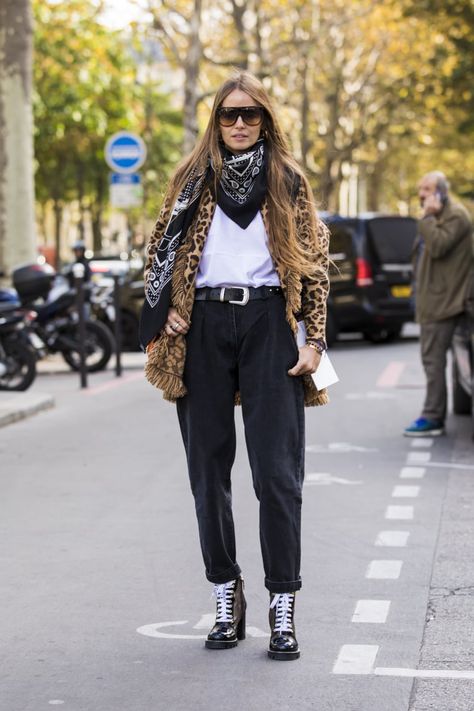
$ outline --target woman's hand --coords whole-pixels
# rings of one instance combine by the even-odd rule
[[[171,307],[168,312],[168,316],[164,328],[165,333],[169,336],[174,337],[185,334],[189,331],[189,326],[185,320],[179,316],[177,310],[173,307]]]
[[[288,371],[289,376],[297,376],[305,374],[312,374],[316,372],[321,359],[321,354],[314,348],[306,345],[299,348],[299,358],[295,366]]]

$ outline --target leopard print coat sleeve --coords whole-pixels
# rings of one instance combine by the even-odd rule
[[[313,254],[316,268],[315,273],[312,277],[302,278],[301,303],[301,310],[307,334],[306,338],[307,342],[313,342],[318,339],[325,339],[326,317],[326,303],[329,290],[329,230],[320,219],[316,216],[316,233],[312,219],[308,219],[308,210],[316,210],[313,198],[307,192],[303,183],[299,190],[296,203],[296,220],[298,236],[306,251]]]

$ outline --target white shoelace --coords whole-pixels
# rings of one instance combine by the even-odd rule
[[[270,606],[271,609],[276,607],[275,616],[275,624],[274,631],[281,633],[284,632],[293,632],[292,619],[293,606],[295,594],[293,593],[283,593],[281,594],[275,594]]]
[[[236,581],[236,579],[222,584],[215,584],[212,595],[216,598],[216,604],[217,608],[216,615],[216,623],[225,622],[233,622],[233,599]]]

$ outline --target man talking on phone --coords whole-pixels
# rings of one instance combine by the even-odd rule
[[[468,212],[462,205],[451,200],[449,194],[449,184],[443,172],[434,171],[425,175],[419,182],[418,191],[422,212],[413,253],[413,283],[416,319],[420,326],[421,356],[427,383],[426,395],[421,416],[403,431],[406,437],[443,435],[447,406],[446,361],[455,328],[464,311],[470,275],[473,268],[472,224]]]

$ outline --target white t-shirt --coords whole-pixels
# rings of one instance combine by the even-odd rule
[[[196,279],[196,288],[209,287],[234,286],[260,287],[264,285],[271,286],[280,286],[279,278],[274,266],[268,247],[268,239],[260,210],[248,227],[243,229],[227,216],[217,205],[202,254]]]

